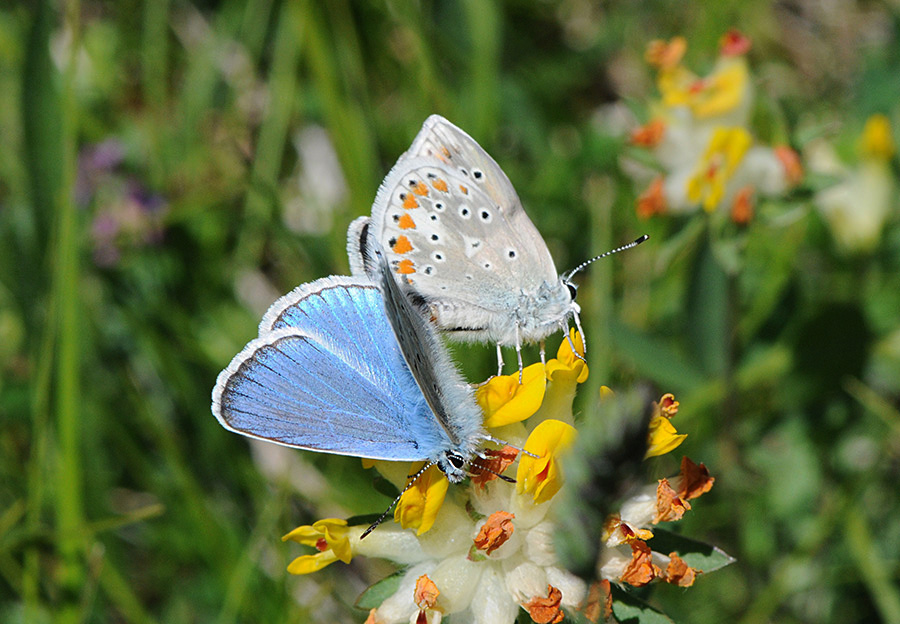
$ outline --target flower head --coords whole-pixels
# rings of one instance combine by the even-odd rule
[[[350,529],[344,519],[324,519],[316,522],[312,526],[307,525],[298,527],[283,537],[283,541],[291,540],[305,545],[314,547],[319,553],[301,556],[293,560],[287,570],[293,574],[304,574],[317,571],[338,560],[348,564],[352,558],[352,551],[349,537]]]
[[[711,72],[700,77],[681,64],[685,44],[683,39],[650,43],[646,57],[649,63],[657,69],[657,84],[661,100],[650,108],[654,116],[649,123],[633,131],[631,140],[634,145],[651,150],[664,172],[663,176],[655,178],[637,200],[637,214],[643,218],[668,212],[678,213],[727,211],[734,223],[745,224],[752,219],[757,198],[782,195],[801,180],[803,171],[796,153],[785,146],[771,147],[757,143],[749,126],[753,98],[752,79],[745,55],[750,48],[750,39],[733,29],[720,40],[720,55]]]
[[[896,206],[894,177],[891,171],[891,164],[895,151],[895,147],[888,119],[883,115],[873,115],[867,121],[858,142],[858,158],[855,163],[845,164],[839,160],[833,147],[823,140],[811,142],[806,152],[812,171],[838,178],[835,184],[817,192],[814,197],[814,202],[830,229],[839,251],[846,254],[865,253],[874,249],[880,240],[883,228],[892,210]]]

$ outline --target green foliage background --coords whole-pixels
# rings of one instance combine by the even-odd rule
[[[644,121],[655,87],[641,56],[649,39],[686,36],[692,66],[710,67],[720,34],[733,25],[750,35],[759,100],[754,118],[758,135],[802,148],[813,137],[826,137],[849,155],[867,116],[883,112],[900,128],[900,7],[894,2],[798,2],[551,1],[368,2],[293,0],[36,1],[3,3],[0,14],[0,622],[353,622],[366,617],[351,604],[366,586],[390,570],[370,561],[335,565],[310,577],[288,577],[284,567],[301,550],[277,539],[293,527],[325,516],[378,511],[386,504],[357,460],[294,452],[287,471],[263,470],[260,450],[220,428],[208,411],[215,375],[253,335],[262,311],[276,296],[318,276],[346,273],[345,228],[352,218],[368,212],[381,179],[430,113],[441,113],[475,136],[506,170],[562,270],[647,231],[651,242],[588,270],[579,295],[590,346],[591,379],[578,398],[588,419],[600,384],[625,389],[647,380],[682,401],[676,427],[691,435],[681,450],[710,467],[718,482],[678,527],[685,535],[715,543],[739,560],[686,590],[660,586],[650,600],[681,622],[900,622],[900,506],[897,494],[900,465],[900,238],[895,203],[880,246],[864,256],[841,256],[811,202],[817,182],[808,182],[788,199],[767,202],[747,231],[711,234],[702,216],[638,222],[633,209],[637,188],[619,167],[626,141],[601,122],[611,103],[622,102]],[[292,201],[313,202],[298,172],[297,133],[314,125],[327,131],[347,186],[304,231],[284,218]],[[485,379],[493,369],[491,348],[460,348],[468,379]],[[105,166],[97,152],[102,145],[118,154]]]

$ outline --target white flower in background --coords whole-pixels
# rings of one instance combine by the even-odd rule
[[[813,201],[826,221],[840,251],[849,254],[870,252],[878,245],[883,228],[897,202],[896,191],[890,164],[895,152],[895,147],[888,119],[883,115],[874,115],[867,120],[859,145],[859,159],[855,166],[849,167],[840,162],[832,146],[823,140],[812,141],[806,152],[810,170],[822,174],[837,177],[839,182],[816,193]]]
[[[294,137],[294,144],[298,158],[297,171],[292,179],[292,186],[285,191],[283,219],[288,228],[297,233],[321,234],[331,230],[335,210],[346,201],[348,194],[347,184],[335,149],[326,130],[318,125],[310,125],[297,132]]]

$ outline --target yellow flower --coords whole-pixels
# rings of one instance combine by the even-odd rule
[[[687,183],[687,195],[691,202],[702,202],[703,208],[708,212],[713,211],[721,202],[725,194],[727,184],[752,144],[752,137],[746,129],[741,127],[717,128],[709,142],[699,165]]]
[[[518,494],[531,493],[535,504],[540,504],[548,501],[557,493],[562,485],[563,477],[558,456],[567,449],[574,441],[576,434],[575,428],[568,424],[558,420],[550,419],[542,422],[533,430],[524,446],[525,451],[538,456],[537,458],[521,453],[516,479],[516,490]]]
[[[508,375],[493,377],[476,390],[476,400],[485,415],[484,427],[493,428],[521,421],[530,417],[540,408],[546,389],[546,378],[543,364],[537,363],[524,368],[520,385],[518,372]]]
[[[315,554],[301,556],[293,560],[288,567],[288,572],[295,574],[306,574],[317,571],[338,560],[349,563],[352,557],[352,552],[349,536],[349,530],[346,520],[338,519],[324,519],[316,522],[312,525],[306,525],[298,527],[283,537],[283,541],[291,540],[309,546],[316,548],[319,552]]]
[[[700,78],[679,63],[685,49],[672,43],[663,46],[658,42],[651,43],[646,58],[650,64],[659,67],[658,86],[665,107],[687,107],[695,118],[699,120],[715,118],[746,109],[751,95],[749,69],[743,55],[749,48],[749,39],[735,32],[729,32],[722,40],[719,60],[708,76]]]
[[[654,406],[654,412],[649,424],[649,433],[648,448],[645,458],[663,455],[677,448],[687,436],[687,434],[678,434],[670,419],[677,413],[678,403],[671,393],[666,393]]]
[[[445,498],[450,483],[436,465],[432,465],[403,493],[396,507],[394,514],[394,522],[399,522],[404,529],[413,528],[417,530],[417,535],[421,535],[431,529]],[[417,474],[421,466],[412,473]]]
[[[557,358],[547,362],[546,369],[547,379],[552,382],[570,379],[582,384],[588,377],[588,368],[584,359],[584,346],[582,337],[575,329],[571,329],[569,334],[580,358],[575,355],[568,340],[564,338],[558,350]]]
[[[860,143],[860,152],[865,156],[880,160],[888,161],[893,156],[896,150],[892,135],[890,123],[887,117],[882,114],[877,114],[868,118],[866,122]]]
[[[733,58],[726,61],[720,61],[720,66],[706,78],[695,82],[691,87],[687,102],[695,116],[699,119],[714,117],[730,112],[741,106],[745,97],[749,83],[749,73],[747,65],[743,58]]]

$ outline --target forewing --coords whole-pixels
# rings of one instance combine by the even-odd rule
[[[426,121],[403,158],[412,159],[420,158],[439,164],[448,172],[455,172],[462,180],[464,185],[480,189],[507,218],[507,223],[514,227],[520,240],[532,247],[529,259],[534,263],[529,265],[546,279],[554,280],[557,276],[552,258],[540,234],[526,214],[514,187],[505,173],[495,160],[466,132],[439,115],[432,115]]]
[[[507,312],[522,292],[532,293],[545,281],[555,282],[558,277],[545,243],[522,210],[507,212],[487,194],[482,186],[443,165],[420,159],[402,159],[383,182],[372,217],[371,234],[384,249],[392,270],[410,282],[415,290],[427,299],[437,299],[500,313]]]

